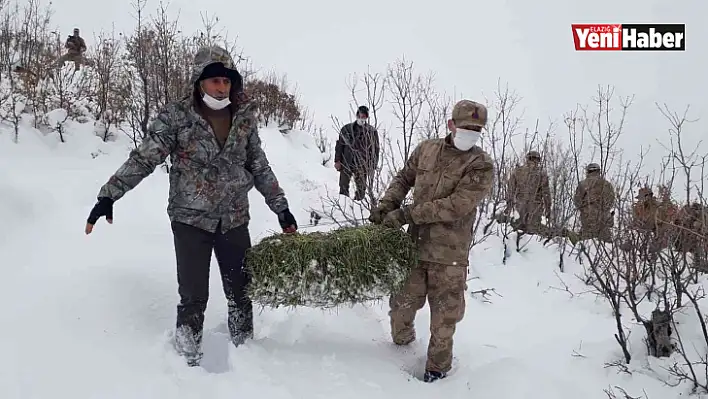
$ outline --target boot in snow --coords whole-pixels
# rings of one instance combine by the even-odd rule
[[[423,378],[424,382],[429,383],[442,379],[446,377],[446,373],[439,372],[433,371],[426,371]]]
[[[189,367],[198,366],[203,356],[200,346],[201,339],[201,333],[194,334],[189,326],[184,325],[176,328],[174,339],[174,346],[177,353],[185,358]]]
[[[248,339],[253,339],[253,314],[249,307],[244,312],[234,307],[229,312],[228,321],[228,325],[231,339],[233,344],[237,347],[242,344]]]

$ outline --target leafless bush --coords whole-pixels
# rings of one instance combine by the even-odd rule
[[[295,95],[290,90],[286,75],[278,77],[273,71],[261,78],[253,78],[246,84],[245,91],[249,97],[256,105],[256,109],[260,122],[266,126],[273,124],[287,131],[293,128],[296,122],[300,120],[302,116],[302,109]]]
[[[689,382],[694,393],[708,393],[708,330],[701,303],[705,298],[704,287],[697,285],[699,272],[707,272],[705,261],[706,235],[706,218],[704,189],[706,156],[698,154],[702,140],[694,144],[685,144],[684,129],[689,123],[696,121],[688,118],[688,106],[682,114],[672,111],[665,105],[657,107],[669,123],[669,145],[663,145],[669,152],[665,166],[670,170],[661,174],[668,181],[665,196],[672,192],[677,193],[685,205],[679,210],[674,209],[665,216],[666,236],[663,243],[663,251],[659,255],[659,273],[665,281],[666,291],[671,290],[672,296],[663,298],[677,311],[685,305],[689,305],[700,328],[705,345],[690,345],[694,351],[689,351],[680,331],[674,323],[675,339],[678,344],[677,350],[683,359],[683,365],[676,362],[669,369],[670,375],[679,383]],[[696,206],[699,208],[697,218],[686,218]],[[695,145],[696,149],[689,152],[686,147]],[[686,219],[693,219],[693,223],[685,223]],[[675,183],[675,189],[671,189],[670,183]],[[688,298],[688,303],[683,302],[683,298]]]
[[[423,118],[422,126],[419,132],[418,139],[420,141],[431,139],[444,137],[447,133],[447,122],[451,113],[452,101],[450,97],[443,93],[439,93],[431,89],[425,93],[424,107],[426,112]]]
[[[518,110],[522,98],[514,91],[510,89],[507,83],[503,88],[499,80],[492,99],[487,99],[490,118],[483,132],[481,145],[492,156],[495,166],[494,184],[490,195],[480,207],[473,229],[475,240],[473,245],[482,240],[477,238],[480,223],[483,215],[492,214],[491,218],[482,229],[482,238],[495,232],[492,228],[495,221],[499,220],[499,213],[506,204],[507,194],[507,184],[511,170],[515,162],[515,156],[513,152],[513,140],[520,135],[523,113]],[[503,238],[504,246],[503,264],[505,263],[508,252],[508,239],[513,230],[512,223],[501,223],[496,232]]]
[[[572,234],[568,227],[574,220],[575,211],[572,192],[568,187],[576,187],[578,183],[572,149],[563,142],[557,139],[552,139],[547,146],[543,158],[543,162],[548,173],[551,196],[551,219],[547,220],[548,234],[543,244],[553,241],[559,246],[559,270],[564,271],[565,259],[568,249],[567,240]]]
[[[327,136],[325,128],[321,126],[315,130],[308,130],[314,139],[318,149],[322,155],[321,162],[322,166],[326,166],[331,161],[333,156],[332,149],[332,144],[330,138]]]
[[[433,89],[433,73],[420,74],[415,70],[413,62],[408,61],[404,58],[399,58],[387,68],[386,88],[390,97],[393,114],[398,123],[399,138],[395,140],[395,151],[393,140],[387,141],[389,156],[384,159],[389,170],[400,170],[412,151],[423,128],[426,100],[434,98]]]
[[[623,133],[622,127],[629,103],[622,101],[619,116],[610,111],[612,102],[612,88],[604,90],[598,87],[598,95],[593,98],[594,108],[591,112],[588,107],[578,106],[575,111],[565,116],[565,121],[570,137],[571,151],[577,180],[580,181],[582,150],[585,146],[584,141],[588,135],[593,149],[599,149],[599,160],[595,151],[591,154],[591,160],[600,164],[602,177],[609,178],[608,167],[615,159],[617,152],[613,151],[613,145]],[[610,304],[616,324],[615,338],[622,350],[625,363],[629,363],[631,359],[627,330],[624,325],[621,310],[629,296],[627,294],[627,282],[632,282],[622,262],[618,247],[605,242],[594,236],[589,236],[583,231],[586,226],[582,226],[580,238],[584,239],[580,248],[581,259],[587,260],[585,281],[594,286],[597,290]],[[609,179],[617,192],[626,188],[632,175],[632,164],[619,166],[616,179]],[[638,304],[644,298],[628,298],[632,301],[627,305]],[[622,212],[622,202],[619,201],[613,214]],[[617,118],[620,122],[619,126],[614,122]]]
[[[118,128],[127,120],[132,88],[132,75],[128,74],[126,67],[122,64],[123,44],[116,36],[113,30],[110,35],[102,33],[97,38],[97,46],[92,54],[93,64],[93,69],[96,75],[95,94],[96,110],[93,116],[96,122],[95,133],[106,142],[112,137],[112,130]]]

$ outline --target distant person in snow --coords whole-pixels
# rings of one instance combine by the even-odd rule
[[[551,199],[549,179],[548,175],[541,165],[541,154],[536,150],[527,152],[525,164],[517,167],[513,170],[508,182],[506,211],[510,212],[515,207],[519,214],[521,230],[531,234],[541,234],[543,228],[541,217],[545,216],[549,221],[551,216]]]
[[[351,177],[355,178],[356,191],[354,199],[358,201],[364,198],[367,187],[367,181],[373,174],[378,164],[380,147],[379,136],[376,128],[369,124],[369,109],[365,106],[360,106],[357,111],[355,122],[348,123],[342,127],[335,148],[335,167],[340,173],[339,185],[341,195],[349,196],[349,192]]]
[[[417,311],[428,301],[431,313],[430,336],[424,378],[425,382],[432,382],[445,377],[451,368],[453,355],[453,335],[465,312],[465,296],[469,259],[469,249],[473,237],[470,233],[481,201],[490,194],[494,177],[494,167],[492,159],[478,144],[482,130],[487,121],[487,108],[481,104],[463,99],[454,106],[448,126],[452,133],[444,138],[425,140],[417,146],[393,179],[377,207],[372,209],[369,221],[396,229],[408,224],[408,231],[418,246],[420,262],[412,271],[401,292],[391,297],[389,303],[392,340],[397,345],[410,345],[416,338],[414,324]],[[401,206],[410,190],[413,190],[412,206]]]
[[[67,53],[60,57],[57,61],[57,67],[63,67],[66,61],[73,61],[75,66],[75,71],[80,70],[80,64],[85,64],[84,54],[87,49],[84,39],[79,35],[79,28],[74,28],[73,35],[69,35],[65,43],[65,48],[67,49]]]
[[[586,178],[580,182],[574,194],[573,201],[576,208],[580,213],[581,228],[580,237],[581,240],[595,238],[605,242],[611,242],[611,229],[614,225],[614,209],[616,197],[614,186],[602,175],[601,167],[596,163],[589,163],[586,168]]]
[[[216,253],[228,306],[228,325],[232,341],[236,345],[253,336],[253,318],[252,303],[245,293],[251,278],[244,266],[244,256],[251,243],[248,226],[250,218],[248,193],[254,186],[263,195],[268,206],[277,216],[283,232],[296,232],[297,222],[288,208],[288,202],[261,146],[254,109],[242,91],[243,81],[230,55],[222,47],[202,47],[195,55],[188,96],[165,107],[151,123],[147,137],[99,191],[98,200],[87,221],[86,234],[90,234],[99,217],[104,216],[112,224],[114,203],[135,187],[169,156],[172,164],[169,177],[170,187],[167,211],[171,221],[176,255],[178,288],[181,301],[177,308],[175,346],[178,352],[187,358],[190,365],[197,365],[202,357],[201,345],[204,317],[209,291],[209,272],[212,250]]]

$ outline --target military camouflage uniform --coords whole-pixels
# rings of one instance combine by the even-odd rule
[[[390,298],[391,335],[395,344],[404,345],[411,343],[415,338],[414,321],[416,312],[424,306],[427,297],[431,310],[431,322],[426,375],[430,372],[442,377],[451,369],[453,340],[456,324],[461,321],[465,312],[465,296],[469,250],[472,238],[470,231],[476,215],[478,205],[490,192],[493,180],[493,162],[489,155],[478,146],[462,151],[453,146],[451,134],[443,139],[433,139],[424,141],[415,148],[403,168],[394,178],[377,208],[372,213],[372,222],[378,222],[378,215],[386,214],[386,218],[401,218],[401,224],[409,224],[409,232],[417,243],[421,262],[413,271],[403,290]],[[469,128],[478,129],[486,123],[486,107],[464,99],[453,108],[452,117],[457,128]],[[399,208],[407,194],[413,188],[413,202],[411,206]]]
[[[573,200],[575,206],[580,212],[581,227],[580,238],[585,239],[595,238],[607,242],[611,242],[611,229],[614,225],[615,190],[611,183],[604,178],[601,174],[600,166],[595,163],[591,163],[586,168],[587,178],[580,182],[575,192]]]
[[[74,62],[76,72],[80,69],[80,65],[87,63],[84,58],[84,54],[87,48],[83,38],[79,36],[79,29],[75,27],[73,36],[69,36],[65,42],[65,46],[67,49],[67,53],[60,57],[57,61],[57,66],[60,67],[64,65],[68,61]]]
[[[541,218],[543,213],[550,220],[550,212],[551,202],[550,187],[548,175],[539,164],[541,160],[540,154],[536,151],[530,151],[527,155],[527,163],[514,169],[509,179],[508,186],[507,212],[516,207],[520,217],[520,228],[528,233],[537,234],[542,232],[542,227]]]
[[[245,101],[242,91],[242,79],[236,70],[232,59],[223,48],[207,47],[199,50],[195,56],[190,88],[185,99],[167,105],[150,124],[148,134],[139,146],[101,189],[98,196],[118,200],[138,184],[169,156],[172,164],[169,174],[169,195],[167,212],[172,222],[177,260],[179,291],[181,299],[177,313],[177,348],[196,363],[202,357],[199,349],[208,294],[209,262],[214,248],[220,268],[229,310],[229,327],[235,344],[252,335],[253,323],[252,305],[244,292],[250,279],[243,266],[245,252],[251,244],[247,226],[250,219],[248,193],[254,187],[263,195],[268,206],[275,214],[289,213],[287,200],[262,148],[252,104]],[[224,144],[219,142],[211,125],[198,111],[202,105],[197,82],[206,67],[218,61],[231,71],[231,107],[222,111],[231,114],[231,126]]]
[[[705,238],[708,234],[708,227],[705,225],[708,220],[708,212],[699,202],[684,206],[678,214],[676,222],[679,232],[677,236],[676,246],[679,251],[693,253],[694,259],[695,267],[704,272],[708,272],[708,259],[706,251],[707,243]]]
[[[650,188],[641,188],[636,197],[637,202],[633,204],[631,217],[629,227],[630,231],[624,232],[628,239],[622,245],[621,249],[628,251],[639,251],[639,255],[646,256],[650,263],[654,263],[658,258],[659,251],[666,246],[667,238],[666,224],[661,222],[662,215],[660,215],[660,207],[658,202]]]

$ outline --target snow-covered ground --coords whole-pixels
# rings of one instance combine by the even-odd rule
[[[227,341],[226,308],[215,262],[212,266],[211,299],[207,310],[204,367],[189,368],[172,352],[168,339],[178,301],[172,237],[165,209],[168,186],[166,173],[159,169],[116,205],[113,226],[101,221],[89,237],[82,232],[98,189],[127,156],[128,140],[105,144],[91,133],[91,125],[71,124],[66,144],[28,127],[20,131],[20,144],[12,144],[9,129],[0,130],[0,290],[1,321],[0,334],[5,360],[0,367],[0,397],[4,399],[85,398],[307,398],[517,398],[605,398],[604,390],[618,385],[634,397],[665,398],[685,397],[686,389],[668,387],[648,369],[639,330],[631,337],[636,359],[631,377],[603,365],[622,356],[614,339],[615,325],[608,305],[592,294],[578,294],[589,289],[573,276],[581,266],[566,258],[567,272],[558,278],[558,252],[532,241],[527,252],[515,253],[503,265],[500,239],[492,237],[472,250],[469,291],[494,288],[487,304],[477,295],[469,294],[466,315],[456,332],[454,370],[450,378],[428,385],[410,376],[422,373],[428,336],[429,314],[426,306],[417,318],[418,339],[409,352],[392,348],[385,302],[330,311],[311,309],[265,309],[256,314],[255,339],[236,349]],[[325,185],[337,187],[335,170],[320,165],[320,154],[308,134],[294,131],[287,135],[266,128],[260,132],[267,153],[301,225],[309,224],[309,207],[316,207]],[[252,235],[255,241],[278,229],[277,220],[256,190],[251,193]]]

